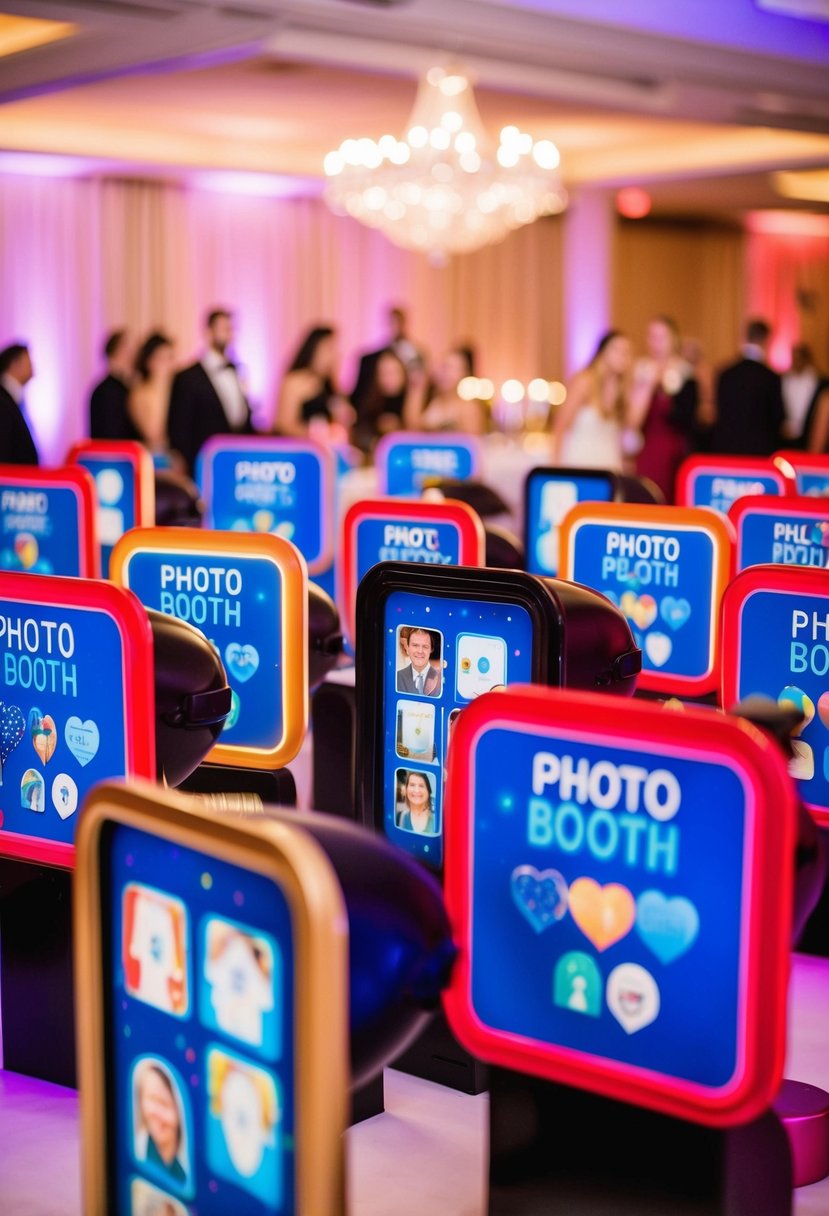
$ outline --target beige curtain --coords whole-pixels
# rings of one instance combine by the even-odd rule
[[[630,334],[638,348],[642,345],[648,320],[656,314],[672,315],[684,336],[696,338],[701,344],[706,360],[716,366],[734,357],[739,345],[744,309],[743,280],[744,236],[741,230],[717,224],[644,221],[619,221],[615,241],[613,285],[613,314],[615,324]]]

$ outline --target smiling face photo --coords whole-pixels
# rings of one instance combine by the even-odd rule
[[[443,637],[441,633],[422,626],[400,626],[397,631],[397,692],[413,695],[438,698],[441,694],[443,681]]]

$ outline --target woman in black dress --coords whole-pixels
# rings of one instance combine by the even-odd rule
[[[348,428],[353,418],[353,410],[339,395],[335,385],[335,374],[338,362],[337,333],[331,326],[319,326],[311,329],[302,342],[283,380],[279,395],[275,428],[276,433],[286,436],[306,437],[315,431],[323,433],[334,424]]]

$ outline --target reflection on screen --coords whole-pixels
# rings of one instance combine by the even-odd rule
[[[110,1211],[117,1216],[255,1216],[294,1212],[293,1127],[293,951],[290,913],[284,895],[270,879],[119,824],[110,829],[105,839],[104,921],[112,926],[104,988],[107,1000],[110,1151]]]
[[[518,605],[449,598],[398,591],[391,594],[385,605],[384,704],[384,761],[383,788],[385,833],[393,842],[438,869],[443,861],[443,811],[445,764],[452,728],[462,708],[481,694],[508,683],[529,682],[532,677],[532,624],[528,611]]]

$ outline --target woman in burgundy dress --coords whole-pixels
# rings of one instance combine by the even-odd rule
[[[679,355],[679,331],[670,317],[658,316],[649,323],[646,342],[648,357],[637,361],[631,395],[629,426],[641,434],[642,441],[636,460],[636,475],[651,479],[662,491],[668,504],[673,502],[677,470],[690,451],[690,443],[698,402],[698,386],[689,366]]]

